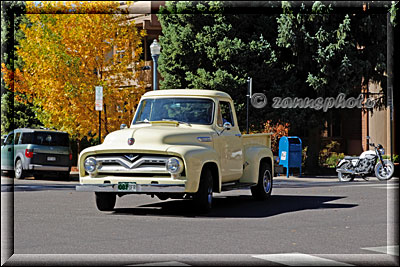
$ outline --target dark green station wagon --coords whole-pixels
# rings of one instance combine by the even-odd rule
[[[68,178],[70,173],[71,167],[72,155],[69,143],[69,136],[67,132],[39,129],[17,129],[9,133],[2,144],[1,149],[1,170],[14,172],[15,178],[20,179],[32,174],[36,178],[40,178],[46,173],[55,173],[63,178]]]

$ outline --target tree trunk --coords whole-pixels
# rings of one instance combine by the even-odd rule
[[[310,127],[308,133],[308,141],[307,156],[305,164],[306,172],[309,173],[314,173],[318,172],[319,166],[319,155],[321,143],[321,135],[320,128],[318,127]]]

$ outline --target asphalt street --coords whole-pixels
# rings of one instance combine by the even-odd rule
[[[254,265],[258,266],[273,265],[359,265],[398,266],[398,177],[386,182],[380,182],[375,177],[367,181],[359,179],[349,183],[339,183],[336,177],[280,177],[274,178],[274,187],[272,196],[269,200],[260,202],[253,200],[249,190],[237,190],[215,194],[213,211],[203,216],[196,213],[190,200],[161,200],[144,195],[129,195],[117,199],[116,209],[112,212],[100,212],[95,208],[94,193],[74,191],[77,181],[61,181],[52,179],[36,180],[29,178],[18,180],[2,177],[2,263],[9,265],[37,264],[56,265],[60,264],[77,265],[93,264],[98,265],[185,266],[208,265]],[[3,251],[5,247],[14,251],[8,254]]]

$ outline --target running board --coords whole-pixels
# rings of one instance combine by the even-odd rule
[[[236,189],[245,189],[250,187],[256,185],[255,183],[245,183],[233,182],[229,182],[227,183],[223,183],[221,187],[221,191],[228,191]]]

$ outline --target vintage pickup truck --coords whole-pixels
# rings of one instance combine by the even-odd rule
[[[133,120],[129,128],[125,125],[121,125],[121,130],[110,133],[101,145],[90,147],[80,153],[78,162],[80,183],[75,190],[95,192],[96,206],[101,211],[113,211],[117,198],[127,194],[147,194],[163,200],[170,198],[192,198],[199,212],[208,212],[212,205],[213,193],[240,188],[250,188],[255,199],[266,200],[271,194],[273,183],[273,155],[270,148],[271,141],[269,133],[255,134],[241,134],[231,96],[223,92],[210,90],[175,89],[151,91],[144,94],[137,109]]]

